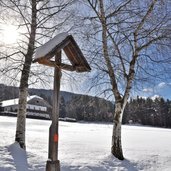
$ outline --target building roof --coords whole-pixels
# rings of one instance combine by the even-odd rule
[[[14,105],[18,105],[19,99],[20,98],[16,98],[14,99],[13,99],[2,101],[2,107],[10,106]],[[27,98],[27,102],[33,99],[34,98],[44,99],[42,97],[35,95],[31,95],[33,96],[28,96]]]
[[[59,67],[66,70],[73,71],[81,72],[90,71],[91,69],[89,65],[79,47],[74,39],[72,35],[70,35],[67,33],[60,33],[49,41],[40,47],[36,50],[35,55],[33,62],[38,62],[41,64],[47,65],[53,67],[57,66],[56,65],[55,61],[49,60],[52,58],[59,52],[62,50],[64,51],[71,64],[72,65],[61,63]]]

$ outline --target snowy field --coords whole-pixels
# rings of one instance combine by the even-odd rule
[[[110,151],[112,124],[80,123],[70,123],[61,121],[59,129],[60,133],[59,153],[59,159],[61,163],[61,171],[171,171],[171,130],[158,128],[134,126],[123,126],[122,131],[122,137],[124,153],[126,160],[120,161],[110,155]],[[48,140],[48,130],[50,123],[50,121],[27,119],[27,123],[26,138],[27,148],[26,152],[20,149],[17,144],[14,143],[15,127],[16,118],[0,116],[0,171],[44,171],[47,158]]]

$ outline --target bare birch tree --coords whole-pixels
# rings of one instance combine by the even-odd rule
[[[28,87],[29,79],[31,71],[31,65],[34,53],[36,46],[38,46],[49,39],[54,36],[54,34],[59,32],[63,25],[71,17],[71,13],[66,10],[73,1],[65,0],[64,1],[34,0],[27,1],[23,0],[9,0],[1,2],[1,6],[8,11],[10,15],[10,19],[15,20],[15,25],[17,25],[18,29],[22,30],[22,40],[13,48],[11,53],[5,51],[1,55],[1,59],[5,58],[7,64],[11,60],[18,63],[15,68],[13,64],[11,64],[11,69],[6,69],[2,70],[7,74],[10,70],[14,72],[16,68],[20,76],[19,95],[19,106],[18,110],[17,119],[16,133],[15,140],[20,144],[21,148],[25,148],[25,138],[26,116],[26,112],[28,91]],[[65,30],[70,29],[66,25]]]
[[[171,5],[169,1],[154,0],[136,1],[130,0],[118,1],[88,0],[83,2],[85,2],[87,10],[90,9],[88,15],[83,14],[83,19],[84,27],[81,31],[89,47],[88,52],[96,69],[93,75],[93,84],[100,89],[104,89],[103,93],[105,94],[111,91],[115,101],[115,107],[113,125],[113,130],[111,152],[114,156],[121,160],[124,160],[121,141],[121,126],[123,113],[131,92],[132,86],[139,81],[147,81],[148,77],[159,78],[163,79],[163,71],[170,70],[169,66],[171,61],[170,57],[167,53],[171,50],[169,44],[171,36],[171,31],[170,27],[171,21],[171,10],[169,6]],[[167,77],[166,72],[165,73],[165,77]]]

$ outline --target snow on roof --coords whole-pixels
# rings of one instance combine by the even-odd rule
[[[62,43],[63,39],[64,41],[65,39],[68,35],[68,33],[66,32],[62,32],[64,33],[61,33],[57,35],[49,41],[43,45],[41,46],[36,50],[34,60],[38,59],[44,56],[45,56],[50,52],[58,45],[61,43]]]
[[[13,99],[2,101],[2,107],[10,106],[15,105],[17,105],[19,101],[19,98],[14,98],[16,99]],[[43,98],[36,95],[31,95],[33,96],[28,96],[27,98],[27,102],[32,99],[35,98],[43,99]]]

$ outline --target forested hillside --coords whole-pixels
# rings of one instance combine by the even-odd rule
[[[157,97],[154,99],[149,98],[145,99],[140,97],[135,98],[137,99],[131,99],[129,103],[127,105],[124,114],[123,119],[123,123],[135,123],[145,125],[149,125],[163,127],[171,127],[171,101],[169,100],[165,100],[161,97]]]
[[[114,110],[114,106],[112,102],[106,100],[101,98],[84,95],[76,94],[68,92],[61,91],[60,94],[60,117],[67,117],[76,118],[77,120],[94,121],[112,121],[113,116],[112,114]],[[2,85],[4,84],[0,84],[0,101],[1,101],[9,99],[18,98],[18,89],[17,87]],[[52,105],[53,92],[52,90],[38,89],[29,89],[29,95],[37,95],[43,98],[47,101]]]
[[[61,91],[60,102],[60,117],[67,117],[76,118],[77,120],[92,121],[103,121],[112,122],[113,118],[114,106],[110,101],[105,100],[101,98],[84,95],[76,94],[68,92]],[[171,127],[171,100],[165,100],[160,97],[153,99],[149,98],[145,99],[137,96],[137,99],[131,99],[128,103],[124,112],[123,119],[123,124],[136,124],[149,125],[163,127]],[[8,99],[17,98],[18,96],[18,88],[16,87],[0,84],[0,101]],[[37,95],[43,98],[51,104],[52,104],[53,90],[37,89],[29,89],[29,95]]]

